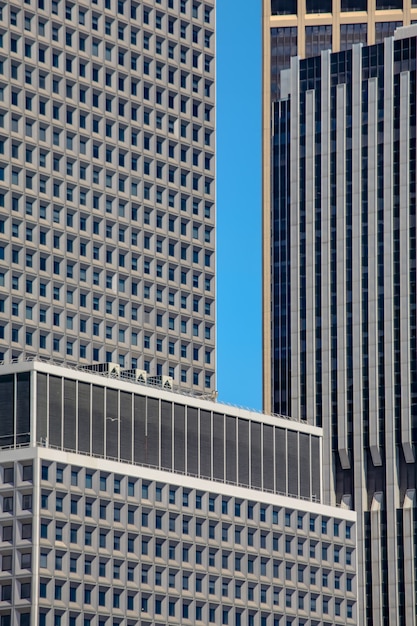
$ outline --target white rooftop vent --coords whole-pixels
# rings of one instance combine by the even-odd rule
[[[121,371],[121,378],[132,381],[142,383],[146,383],[147,379],[147,373],[145,370],[139,369],[126,369]]]

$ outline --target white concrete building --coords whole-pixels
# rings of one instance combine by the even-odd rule
[[[325,626],[357,623],[356,600],[356,513],[322,503],[321,429],[284,418],[271,417],[142,384],[40,362],[32,362],[0,367],[0,421],[2,448],[0,452],[0,626],[78,626],[206,624],[246,626]]]

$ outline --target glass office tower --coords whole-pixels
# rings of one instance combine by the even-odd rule
[[[281,317],[275,319],[275,332],[286,341],[290,385],[284,391],[291,416],[324,426],[324,492],[334,503],[347,505],[358,512],[359,625],[414,625],[416,617],[415,581],[417,548],[415,526],[417,521],[416,486],[417,399],[416,176],[416,81],[417,25],[397,30],[395,36],[372,46],[356,45],[353,49],[300,60],[293,57],[290,69],[281,73],[280,98],[273,106],[272,152],[274,156],[272,174],[274,230],[274,298],[281,295],[280,307],[285,304],[286,326],[280,326]]]
[[[38,355],[69,363],[117,362],[121,367],[137,368],[152,376],[170,375],[176,384],[203,391],[214,391],[215,290],[214,221],[215,16],[214,0],[12,0],[0,3],[0,359]]]
[[[291,295],[288,275],[290,266],[289,235],[289,226],[286,215],[277,215],[274,205],[274,190],[272,185],[274,162],[272,151],[273,104],[280,96],[280,70],[289,67],[291,57],[298,55],[302,58],[319,55],[322,50],[342,51],[351,48],[354,43],[374,44],[393,34],[397,27],[411,24],[417,20],[417,3],[413,0],[263,0],[263,243],[263,330],[264,410],[285,414],[292,414],[291,397]]]

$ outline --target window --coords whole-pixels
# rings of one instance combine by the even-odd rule
[[[9,497],[4,497],[3,500],[3,512],[13,512],[13,497],[11,496]]]
[[[23,476],[22,476],[24,481],[31,481],[33,476],[33,470],[32,465],[27,465],[23,467]]]

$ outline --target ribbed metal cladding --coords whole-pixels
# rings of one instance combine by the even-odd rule
[[[275,428],[275,488],[278,493],[287,493],[287,469],[288,463],[287,459],[286,436],[286,430],[279,428]]]
[[[108,389],[106,391],[106,403],[105,422],[106,444],[106,456],[112,458],[117,459],[118,457],[119,440],[118,413],[118,390]]]
[[[120,460],[131,462],[132,460],[132,447],[133,425],[133,414],[132,409],[133,399],[131,394],[123,392],[120,392]]]
[[[288,495],[320,499],[321,493],[320,436],[309,432],[302,432],[288,421],[288,428],[275,425],[275,419],[269,418],[269,423],[249,416],[242,417],[209,409],[145,395],[107,385],[94,384],[88,381],[36,373],[38,398],[36,410],[44,443],[49,442],[64,450],[142,464],[157,468],[225,482]],[[0,418],[0,428],[7,436],[7,441],[13,440],[18,414],[19,429],[26,429],[28,425],[32,381],[28,374],[0,376]],[[21,395],[16,401],[16,389],[20,389]],[[213,409],[222,406],[212,403]]]
[[[291,107],[290,163],[292,172],[290,193],[291,273],[291,416],[315,417],[314,399],[321,397],[324,434],[324,483],[326,499],[355,508],[358,514],[360,604],[358,622],[364,626],[389,625],[402,626],[416,623],[415,564],[411,565],[413,546],[409,536],[415,511],[417,422],[416,388],[417,367],[416,238],[416,65],[417,33],[415,29],[370,48],[359,46],[341,53],[322,53],[319,72],[312,73],[318,59],[294,60],[285,81],[281,80],[283,101],[276,105],[275,134],[279,138],[286,108]],[[287,432],[288,467],[300,468],[286,477],[289,492],[300,487],[302,496],[308,489],[304,476],[305,444],[302,437],[296,441],[293,433]],[[307,213],[313,212],[312,198],[316,183],[310,178],[319,152],[321,160],[321,220],[301,222],[304,197]],[[314,355],[319,359],[311,306],[321,298],[321,329],[322,387],[318,389]],[[317,257],[317,243],[321,246],[320,294],[309,265]],[[314,121],[321,134],[315,134],[315,154],[312,147],[315,93],[321,92],[320,117]],[[315,464],[314,442],[310,442],[311,464]],[[303,258],[306,262],[306,289],[303,285]],[[311,489],[316,489],[314,471]],[[282,443],[276,442],[277,457]],[[308,311],[303,321],[303,307]],[[276,489],[280,477],[276,472]]]
[[[14,375],[0,376],[0,439],[1,445],[8,446],[14,443]]]
[[[238,419],[238,483],[245,485],[249,485],[249,470],[250,466],[249,459],[249,425],[248,420]]]
[[[212,474],[212,455],[211,412],[200,410],[200,442],[199,446],[200,450],[200,476],[204,477],[211,478]]]
[[[146,427],[147,457],[146,462],[153,466],[159,467],[160,427],[159,421],[160,411],[159,400],[151,398],[147,398],[147,416]]]
[[[141,396],[135,395],[134,400],[134,462],[141,463],[147,462],[146,445],[146,441],[145,437],[146,433],[146,398]]]
[[[37,441],[44,441],[47,437],[48,400],[48,393],[47,389],[48,379],[47,375],[39,372],[36,373],[36,384],[37,388],[36,399],[36,437]],[[0,423],[2,423],[1,419]]]
[[[63,437],[69,448],[75,450],[77,445],[77,433],[76,410],[76,381],[64,380],[64,430]],[[88,451],[88,448],[80,448],[84,451]],[[87,420],[87,415],[84,416]]]
[[[104,389],[93,384],[92,395],[92,450],[93,454],[104,455]]]
[[[236,432],[237,420],[229,416],[226,416],[226,451],[227,449],[226,458],[226,480],[236,484],[237,479],[236,456],[237,451],[236,448]]]
[[[185,472],[185,407],[176,403],[174,406],[174,470],[176,471]]]
[[[320,484],[320,474],[321,464],[320,460],[321,456],[320,451],[320,441],[316,438],[311,438],[311,473],[312,481],[311,485],[312,491],[312,497],[316,499],[320,498],[321,485]]]
[[[78,382],[78,404],[77,408],[78,412],[78,450],[81,452],[85,452],[89,453],[91,448],[91,439],[90,394],[91,386],[84,383]]]
[[[161,405],[161,464],[162,468],[172,468],[172,404],[162,400]]]
[[[251,443],[251,488],[262,488],[262,457],[261,434],[261,424],[252,422],[250,431]]]
[[[198,410],[194,408],[188,407],[187,412],[187,472],[197,476],[199,471],[198,462],[199,452],[198,429]]]
[[[62,445],[61,439],[62,427],[62,386],[63,382],[62,379],[54,376],[49,376],[49,434],[48,441],[53,445],[58,446]],[[68,403],[68,410],[73,410],[73,414],[75,415],[75,408],[71,407],[71,402],[75,403],[75,394],[72,400],[69,396]],[[74,425],[74,434],[75,432],[75,423]],[[72,438],[69,442],[72,443]]]
[[[214,412],[213,419],[213,478],[224,480],[224,420],[223,416]]]
[[[16,403],[16,443],[19,444],[27,443],[29,441],[30,421],[30,393],[31,385],[30,374],[27,372],[17,374]]]
[[[310,478],[311,480],[310,465],[311,462],[310,457],[310,440],[308,436],[304,434],[300,434],[299,439],[299,456],[300,478],[300,495],[307,498],[310,497],[311,491]]]
[[[299,472],[298,461],[299,457],[298,452],[298,438],[296,433],[289,431],[287,434],[287,457],[288,461],[287,484],[287,492],[292,495],[297,495],[299,492]]]
[[[272,491],[274,490],[274,428],[271,426],[263,424],[263,488]],[[310,472],[308,467],[307,475],[309,476]]]

